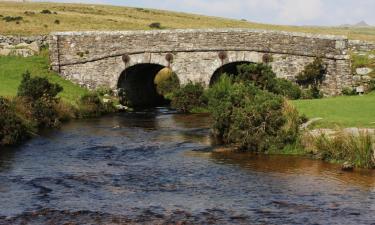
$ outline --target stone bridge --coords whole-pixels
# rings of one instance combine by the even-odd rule
[[[134,87],[140,92],[152,93],[155,88],[153,84],[154,77],[158,71],[169,65],[177,75],[182,84],[190,80],[202,82],[208,85],[221,72],[232,72],[236,65],[246,62],[259,63],[263,61],[265,53],[272,57],[270,64],[277,76],[292,80],[309,63],[313,61],[315,57],[322,57],[328,67],[322,89],[326,94],[331,95],[339,94],[342,88],[352,84],[352,78],[348,53],[348,42],[347,38],[339,36],[322,35],[243,29],[203,29],[201,30],[167,30],[145,31],[91,32],[66,32],[52,33],[49,40],[51,63],[52,68],[66,78],[81,85],[91,88],[108,87],[115,89],[130,85]]]

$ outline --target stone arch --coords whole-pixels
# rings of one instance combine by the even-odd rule
[[[162,95],[158,94],[154,82],[155,77],[159,71],[166,67],[159,64],[149,63],[139,63],[126,68],[121,74],[118,80],[117,88],[123,90],[126,94],[127,99],[131,102],[132,106],[137,107],[147,107],[158,106],[166,104],[167,102]]]
[[[214,72],[211,76],[209,84],[211,86],[219,79],[222,74],[227,73],[225,74],[230,74],[235,76],[238,75],[237,66],[244,64],[252,64],[255,62],[245,61],[236,61],[228,63],[227,63],[221,66],[217,69]]]

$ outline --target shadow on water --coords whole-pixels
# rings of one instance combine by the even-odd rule
[[[270,156],[249,154],[200,152],[192,150],[209,148],[213,145],[209,135],[210,118],[206,115],[198,114],[184,115],[165,108],[106,116],[102,118],[71,122],[63,126],[60,130],[50,131],[18,147],[5,152],[0,158],[0,224],[174,224],[183,222],[187,224],[361,224],[372,224],[375,219],[375,191],[374,172],[366,170],[350,173],[342,173],[337,166],[300,157]]]

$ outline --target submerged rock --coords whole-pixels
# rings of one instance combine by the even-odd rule
[[[342,165],[342,171],[346,171],[349,172],[354,170],[354,165],[352,163],[346,162]]]

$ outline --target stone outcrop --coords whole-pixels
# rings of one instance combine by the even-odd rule
[[[313,61],[315,57],[321,57],[328,66],[325,80],[322,89],[326,94],[333,95],[341,93],[341,88],[352,85],[352,77],[348,52],[348,41],[346,37],[326,35],[318,35],[272,31],[241,29],[205,29],[203,30],[178,30],[95,32],[64,32],[51,34],[49,43],[51,60],[53,69],[68,79],[90,88],[105,86],[116,89],[120,76],[124,70],[137,64],[148,63],[167,66],[166,55],[172,52],[173,58],[172,69],[178,76],[182,84],[190,80],[203,82],[208,85],[214,72],[224,64],[243,61],[259,63],[265,54],[272,55],[271,65],[277,76],[293,80],[298,73],[303,70],[304,66]],[[218,56],[218,52],[225,52],[227,56],[223,62]],[[121,58],[125,53],[130,60],[125,65]]]

